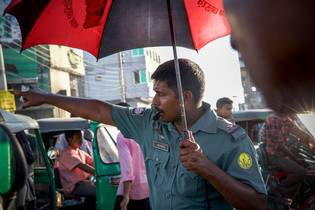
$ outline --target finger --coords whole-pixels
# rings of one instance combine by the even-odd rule
[[[180,158],[181,162],[185,165],[193,165],[197,162],[198,158],[196,157],[191,156],[187,155],[185,156],[181,156]]]
[[[21,96],[21,94],[22,92],[18,90],[11,90],[13,91],[9,91],[11,92],[16,96]]]
[[[25,108],[27,108],[31,106],[29,101],[27,101],[25,100],[22,105],[23,110]]]
[[[126,210],[126,205],[125,204],[127,203],[123,202],[120,204],[121,210]]]
[[[13,89],[9,89],[8,91],[12,94],[16,95],[13,93],[16,91]]]
[[[189,131],[188,134],[189,134],[189,138],[190,142],[192,142],[194,146],[192,147],[194,147],[194,151],[202,151],[199,144],[198,145],[194,138],[192,131]]]
[[[182,148],[186,148],[190,147],[191,143],[191,142],[187,140],[184,140],[179,142],[179,147]]]
[[[185,163],[189,162],[188,156],[180,156],[180,160],[183,164],[187,164]]]
[[[200,146],[196,143],[186,140],[182,141],[180,143],[180,151],[183,150],[188,150],[189,152],[198,151],[200,148]]]
[[[180,156],[185,156],[190,154],[192,150],[188,149],[180,149]]]
[[[193,136],[193,135],[192,131],[188,131],[189,142],[190,141],[194,143],[196,142]]]
[[[196,146],[194,150],[195,151],[202,152],[202,151],[199,144],[195,144]]]

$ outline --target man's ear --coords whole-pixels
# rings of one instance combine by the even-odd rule
[[[183,92],[184,102],[187,103],[193,103],[194,102],[194,98],[192,92],[190,90],[186,90]]]

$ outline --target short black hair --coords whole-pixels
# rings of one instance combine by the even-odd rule
[[[224,105],[228,104],[232,105],[233,103],[233,102],[230,98],[226,97],[221,97],[223,98],[219,98],[216,103],[217,110],[218,108],[222,108]]]
[[[68,142],[70,141],[68,141],[70,137],[71,139],[76,133],[80,133],[82,131],[80,130],[67,130],[69,131],[65,131],[64,135],[65,134],[66,141]]]
[[[204,94],[205,87],[204,74],[199,65],[188,59],[178,59],[180,69],[182,86],[183,90],[184,91],[188,90],[192,92],[195,102],[199,103],[201,100]],[[174,60],[170,60],[160,65],[152,75],[150,79],[157,81],[165,81],[169,88],[170,88],[176,93],[178,93],[177,88],[177,84],[176,77]]]

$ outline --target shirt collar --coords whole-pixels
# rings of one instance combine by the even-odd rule
[[[206,103],[207,102],[202,102],[202,107],[205,111],[203,115],[197,120],[189,130],[190,130],[194,133],[198,132],[199,131],[203,131],[209,133],[216,133],[217,131],[216,121],[217,117],[213,110],[211,108],[210,104]],[[168,129],[169,130],[176,130],[175,126],[171,123],[167,123]]]
[[[202,107],[205,111],[203,115],[195,122],[191,128],[192,132],[195,133],[199,131],[203,131],[207,133],[216,133],[217,131],[216,121],[217,117],[213,110],[211,108],[210,104],[206,103],[207,102],[202,102]]]

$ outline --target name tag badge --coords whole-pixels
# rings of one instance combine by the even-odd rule
[[[169,152],[169,145],[167,144],[155,141],[153,141],[153,147],[159,150],[166,151],[164,152]]]

